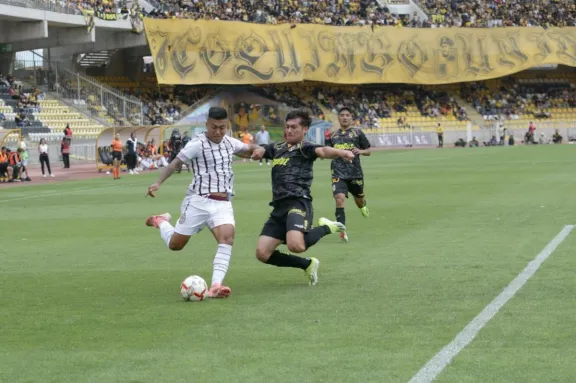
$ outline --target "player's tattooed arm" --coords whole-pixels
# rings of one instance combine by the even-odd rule
[[[342,158],[350,163],[354,158],[355,156],[353,152],[346,150],[342,150],[324,146],[325,147],[319,147],[315,149],[316,155],[320,158],[327,159],[331,159]]]
[[[168,166],[160,170],[160,174],[156,182],[148,187],[148,196],[155,197],[154,193],[159,189],[161,184],[173,174],[175,170],[181,167],[184,162],[180,159],[177,156]]]

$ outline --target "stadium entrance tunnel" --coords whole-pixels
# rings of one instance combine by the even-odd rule
[[[112,169],[112,151],[111,144],[116,134],[120,134],[120,140],[123,145],[123,159],[121,165],[121,169],[126,169],[127,165],[124,159],[127,151],[126,146],[126,142],[133,132],[139,144],[147,145],[147,143],[153,140],[157,146],[159,154],[163,154],[164,149],[162,143],[165,137],[169,137],[171,132],[176,126],[130,126],[128,127],[112,127],[102,130],[96,140],[96,166],[98,172],[107,171]]]

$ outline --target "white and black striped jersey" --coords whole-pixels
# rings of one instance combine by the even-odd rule
[[[190,163],[194,174],[194,178],[188,189],[188,194],[207,195],[211,193],[234,193],[234,176],[232,168],[233,155],[239,153],[248,151],[249,146],[234,138],[225,136],[219,144],[214,143],[207,138],[205,134],[200,134],[186,145],[178,154],[178,158],[186,163]]]

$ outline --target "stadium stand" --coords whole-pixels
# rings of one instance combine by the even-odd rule
[[[1,81],[0,86],[0,124],[6,129],[21,128],[24,135],[35,141],[36,136],[41,136],[50,141],[56,141],[62,138],[62,132],[66,126],[70,126],[78,138],[85,139],[94,139],[104,126],[96,124],[74,111],[57,100],[46,99],[45,93],[36,88],[26,88],[14,81]]]
[[[310,2],[301,0],[293,1],[262,1],[238,0],[234,2],[217,1],[184,3],[176,0],[166,0],[161,2],[160,7],[147,14],[148,17],[161,18],[185,18],[211,20],[233,20],[265,24],[298,23],[308,23],[343,26],[360,26],[372,24],[379,25],[407,25],[409,21],[408,17],[391,14],[385,4],[381,5],[376,1],[353,0],[347,1]],[[404,0],[382,2],[389,4],[393,3],[407,4]]]
[[[145,77],[139,82],[133,81],[125,77],[109,77],[101,76],[94,78],[107,85],[115,88],[125,93],[125,94],[139,98],[143,104],[143,108],[142,112],[144,121],[144,125],[161,125],[170,124],[178,121],[181,117],[181,112],[207,95],[208,88],[181,87],[167,86],[158,86],[155,76],[149,76]]]
[[[421,0],[420,5],[429,14],[429,21],[415,26],[430,27],[511,27],[518,26],[527,27],[532,26],[555,27],[576,26],[576,4],[571,0],[538,1],[510,0],[491,0],[487,1],[481,0],[454,0],[450,1],[440,0]]]

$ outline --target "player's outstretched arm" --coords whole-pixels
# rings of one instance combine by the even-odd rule
[[[265,149],[258,145],[252,144],[244,144],[241,150],[234,153],[239,157],[244,158],[251,158],[255,160],[259,160],[260,159],[264,156],[265,150]]]
[[[166,167],[161,169],[159,177],[156,182],[148,187],[148,196],[155,197],[154,193],[159,189],[161,184],[171,176],[174,172],[176,170],[180,168],[184,162],[177,157]]]
[[[331,159],[342,158],[347,161],[351,162],[355,156],[353,152],[346,150],[336,149],[329,147],[323,146],[325,147],[319,147],[315,149],[316,155],[320,158],[327,159]]]

